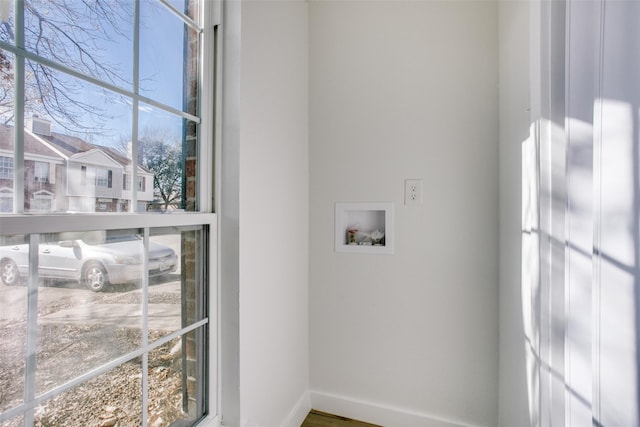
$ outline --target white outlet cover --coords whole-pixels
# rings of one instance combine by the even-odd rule
[[[405,179],[405,206],[419,206],[423,205],[423,179]]]

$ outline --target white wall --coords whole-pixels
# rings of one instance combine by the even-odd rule
[[[239,208],[240,282],[240,417],[242,427],[276,427],[299,426],[310,407],[308,397],[308,127],[307,111],[308,63],[307,59],[308,35],[307,4],[301,1],[281,1],[258,2],[248,1],[242,3],[241,39]]]
[[[595,188],[593,199],[598,202],[594,215],[593,296],[593,310],[597,315],[591,333],[591,341],[595,344],[591,355],[593,384],[592,417],[604,426],[619,426],[640,425],[640,89],[637,78],[640,70],[640,2],[606,2],[606,10],[600,15],[603,38],[601,55],[598,59],[601,72],[601,86],[594,102],[594,178]],[[579,172],[581,164],[575,166]]]
[[[499,2],[500,114],[499,178],[500,200],[499,210],[500,226],[500,291],[499,295],[500,307],[499,397],[500,405],[499,426],[529,426],[529,413],[527,387],[527,369],[525,355],[525,335],[523,321],[523,305],[521,281],[522,250],[521,246],[522,232],[522,158],[529,135],[530,122],[529,71],[530,64],[529,33],[530,3],[504,0]]]
[[[311,397],[314,408],[396,427],[469,425],[494,427],[498,419],[498,123],[497,81],[498,75],[497,3],[491,2],[441,2],[355,1],[351,2],[310,2],[310,365]],[[334,202],[392,201],[395,205],[395,255],[366,255],[335,253],[333,237]],[[423,178],[425,205],[410,208],[403,205],[404,178]]]

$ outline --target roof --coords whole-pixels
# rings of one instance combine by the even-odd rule
[[[61,134],[53,131],[50,136],[37,135],[54,146],[68,157],[72,157],[76,154],[82,153],[97,149],[103,152],[116,162],[123,166],[127,166],[131,165],[131,160],[119,151],[109,147],[89,143],[77,137]],[[152,172],[140,165],[138,165],[141,170],[151,173]]]
[[[53,145],[65,155],[65,156],[70,157],[75,154],[82,152],[88,151],[95,148],[95,146],[86,142],[79,138],[67,135],[51,132],[51,136],[47,136],[38,134],[38,137]]]
[[[88,152],[92,150],[100,150],[114,161],[124,167],[131,165],[131,160],[119,151],[109,147],[89,143],[80,138],[55,132],[51,132],[51,136],[39,135],[35,138],[30,132],[24,132],[24,138],[25,156],[32,155],[45,156],[63,160],[59,153],[68,158],[72,157],[77,154]],[[13,126],[0,124],[0,150],[13,151],[14,138],[13,133]],[[150,170],[138,164],[139,169],[145,172],[152,174]],[[59,152],[57,152],[39,140],[40,139],[49,144]]]
[[[57,153],[26,132],[24,133],[24,148],[25,156],[32,155],[51,157],[61,160],[64,159]],[[9,151],[13,151],[14,143],[14,139],[13,126],[0,124],[0,149]]]

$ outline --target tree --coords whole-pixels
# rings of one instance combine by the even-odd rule
[[[133,4],[130,0],[24,0],[25,18],[25,50],[63,65],[71,69],[109,83],[120,85],[131,85],[120,72],[117,64],[105,60],[106,47],[110,44],[117,44],[129,39],[132,26]],[[86,91],[82,82],[35,61],[26,60],[25,65],[25,110],[49,117],[68,132],[84,132],[101,131],[101,125],[108,116],[106,112],[79,94]],[[6,125],[13,120],[13,84],[14,64],[10,55],[2,50],[0,58],[0,116]],[[13,45],[15,38],[15,23],[12,17],[5,21],[0,21],[0,40]],[[116,96],[103,90],[103,95],[112,98]]]
[[[168,128],[158,128],[144,127],[138,140],[137,160],[139,165],[154,173],[154,198],[166,209],[172,206],[180,206],[182,198],[183,163],[181,141],[179,137],[172,134]],[[131,159],[131,144],[130,139],[122,139],[115,149]]]
[[[12,105],[12,89],[13,83],[12,64],[7,54],[2,50],[0,50],[0,118],[6,114],[6,110],[8,106]],[[8,113],[12,117],[12,111]]]
[[[182,179],[183,175],[182,158],[182,149],[178,142],[171,142],[167,139],[155,138],[144,138],[139,141],[140,164],[154,173],[154,194],[155,198],[161,201],[165,210],[172,206],[179,206],[182,200]]]

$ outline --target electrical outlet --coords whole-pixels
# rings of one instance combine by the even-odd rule
[[[423,203],[423,179],[405,179],[405,206],[421,206]]]

